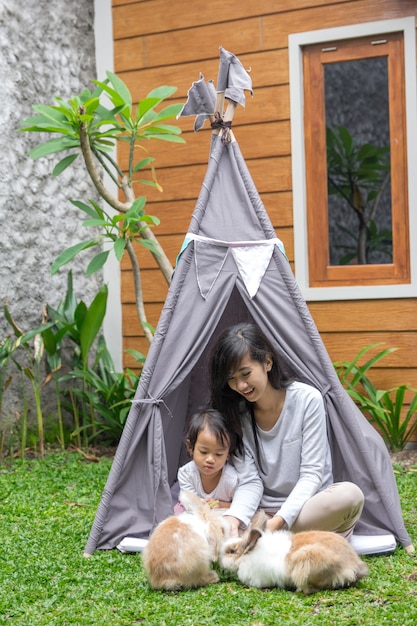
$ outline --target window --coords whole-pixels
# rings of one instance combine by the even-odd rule
[[[415,22],[414,17],[355,26],[290,35],[290,57],[295,259],[296,277],[307,300],[395,297],[409,297],[417,295],[416,274],[416,252],[410,232],[416,233],[416,202],[415,175],[408,173],[408,164],[416,164],[417,127],[416,117]]]

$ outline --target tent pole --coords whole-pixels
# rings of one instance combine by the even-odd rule
[[[219,113],[222,118],[224,113],[224,107],[225,93],[224,91],[222,92],[217,92],[215,107],[215,113]]]
[[[214,114],[209,116],[209,120],[211,124],[216,121],[216,114],[219,114],[222,118],[224,113],[224,108],[225,92],[217,92],[215,106]],[[220,132],[220,128],[217,128],[213,129],[213,134],[217,135]]]
[[[209,116],[210,123],[213,123],[216,119],[216,114],[220,115],[224,122],[232,122],[237,106],[236,102],[228,100],[227,105],[225,112],[223,112],[225,99],[224,92],[218,92],[217,94],[215,106],[215,114]],[[225,133],[226,131],[229,133],[231,141],[236,141],[233,133],[230,128],[226,129],[222,128],[213,128],[213,134],[217,136],[220,132]]]
[[[237,103],[233,101],[229,100],[228,103],[223,119],[224,122],[232,122],[237,107]],[[229,128],[228,131],[229,132],[231,141],[236,141],[235,137],[231,128]],[[226,132],[223,130],[222,128],[222,132]]]

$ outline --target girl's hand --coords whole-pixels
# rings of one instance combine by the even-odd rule
[[[225,514],[224,519],[228,522],[229,526],[230,537],[239,537],[239,534],[240,520],[232,516],[226,515]]]
[[[220,502],[218,499],[210,498],[206,498],[205,501],[212,509],[219,508],[220,508]]]
[[[205,501],[209,504],[210,508],[215,509],[219,509],[230,508],[231,502],[223,501],[211,498],[207,498]]]

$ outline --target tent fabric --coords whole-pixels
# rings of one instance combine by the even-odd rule
[[[181,116],[185,117],[190,116],[195,116],[194,129],[196,131],[200,130],[203,126],[206,120],[209,119],[210,115],[214,115],[216,99],[216,90],[212,81],[204,82],[204,75],[200,73],[200,77],[198,81],[194,81],[187,94],[187,100],[182,109],[178,117]]]
[[[258,324],[274,345],[283,364],[289,373],[318,388],[324,397],[335,480],[351,480],[361,487],[365,495],[365,507],[355,530],[361,535],[385,535],[391,532],[402,545],[409,546],[411,542],[403,522],[398,492],[388,451],[381,437],[356,406],[342,387],[275,233],[236,141],[225,145],[217,135],[212,142],[207,172],[192,216],[186,243],[179,257],[172,282],[124,429],[85,550],[88,555],[96,549],[112,549],[126,536],[147,537],[156,524],[173,513],[170,487],[175,483],[178,467],[187,461],[183,440],[187,419],[209,400],[208,377],[208,362],[210,351],[220,332],[229,325],[251,320]],[[258,244],[271,239],[271,254],[253,294],[232,250],[248,242],[244,267],[257,254]]]
[[[200,130],[203,126],[206,120],[215,115],[216,109],[216,94],[223,94],[226,99],[245,106],[246,99],[244,93],[247,89],[253,96],[252,83],[249,75],[238,58],[232,53],[220,46],[220,58],[216,89],[212,80],[204,82],[204,76],[200,71],[200,76],[199,80],[193,82],[191,87],[187,93],[187,100],[177,117],[195,116],[194,129],[196,131]]]

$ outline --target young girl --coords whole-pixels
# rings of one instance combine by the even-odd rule
[[[318,390],[304,383],[286,380],[283,376],[273,347],[256,325],[244,323],[227,329],[220,337],[213,351],[211,361],[211,385],[212,405],[228,419],[229,429],[236,433],[238,446],[242,441],[246,450],[240,466],[235,462],[236,469],[243,474],[252,466],[258,468],[263,484],[263,493],[260,505],[271,515],[267,525],[270,530],[288,528],[295,532],[310,529],[331,530],[349,537],[362,511],[364,496],[359,487],[349,482],[333,483],[331,455],[327,435],[325,410],[322,396]],[[228,518],[234,529],[238,528],[242,517],[237,503],[244,500],[254,514],[258,504],[242,486],[238,486],[235,496],[236,505],[229,509]]]
[[[193,460],[181,467],[178,472],[178,480],[180,490],[192,491],[218,509],[229,509],[233,500],[236,489],[241,484],[245,484],[245,488],[251,493],[255,503],[259,503],[262,492],[262,484],[255,467],[246,473],[243,483],[234,467],[229,461],[238,449],[235,434],[228,429],[226,420],[219,412],[213,409],[208,409],[192,415],[185,439],[187,450]],[[241,511],[242,520],[246,526],[250,518],[243,501]],[[175,512],[182,510],[176,504]]]

